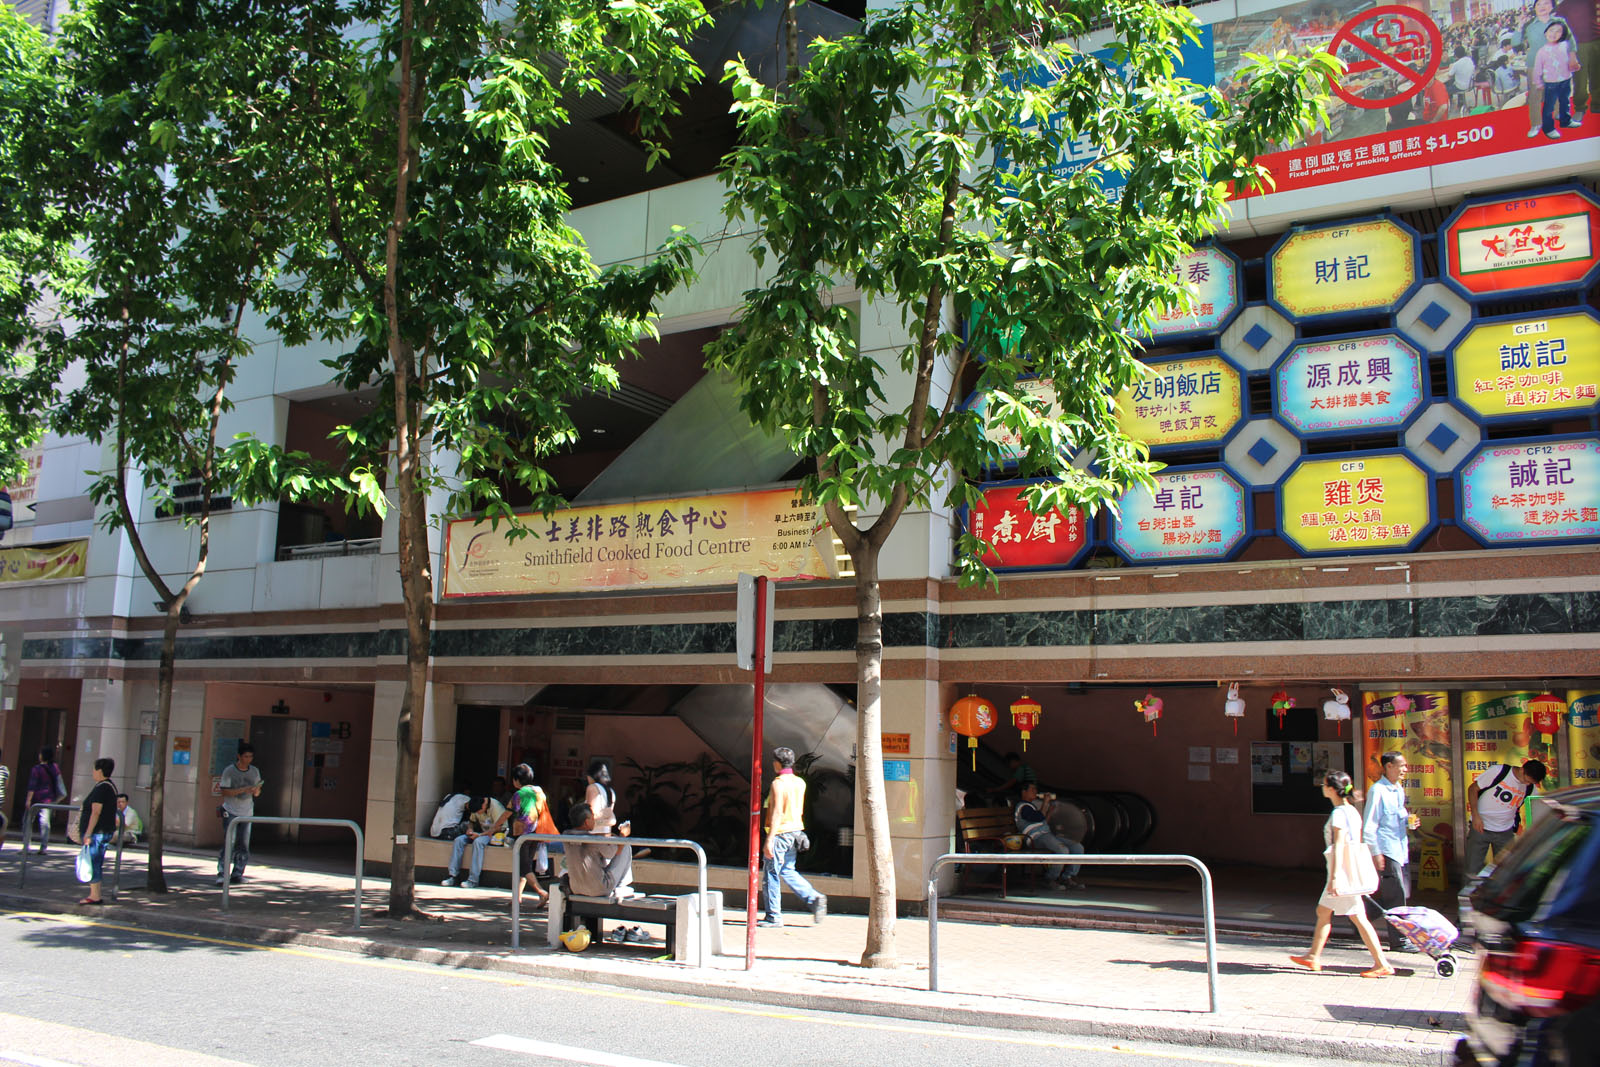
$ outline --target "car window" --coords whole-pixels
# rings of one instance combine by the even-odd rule
[[[1505,921],[1516,922],[1533,918],[1543,902],[1555,899],[1565,880],[1568,867],[1594,832],[1595,818],[1581,816],[1571,821],[1557,817],[1543,819],[1528,831],[1474,894],[1475,906]]]

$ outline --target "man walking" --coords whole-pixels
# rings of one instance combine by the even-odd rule
[[[1372,853],[1379,873],[1379,886],[1368,903],[1376,924],[1381,925],[1381,911],[1406,905],[1408,891],[1407,872],[1409,857],[1408,831],[1417,821],[1406,811],[1406,799],[1402,784],[1408,765],[1401,751],[1383,753],[1381,760],[1382,775],[1369,790],[1362,839]],[[1388,925],[1389,951],[1396,952],[1415,950],[1393,925]]]
[[[780,879],[792,889],[811,910],[815,924],[821,925],[827,914],[827,897],[813,888],[807,880],[796,871],[795,862],[804,838],[803,812],[806,783],[792,771],[797,757],[792,749],[780,746],[773,751],[774,776],[766,801],[766,839],[763,848],[764,862],[764,913],[757,925],[763,927],[782,927]]]
[[[1489,850],[1493,846],[1497,862],[1520,828],[1522,803],[1546,777],[1546,767],[1540,760],[1527,760],[1519,769],[1507,764],[1499,764],[1484,771],[1467,789],[1467,810],[1471,824],[1466,847],[1466,874],[1470,879],[1485,867]]]
[[[232,822],[237,818],[253,815],[253,800],[261,793],[262,777],[258,769],[253,766],[254,753],[253,746],[242,740],[238,743],[236,761],[224,769],[219,781],[219,788],[222,801],[219,810],[222,820],[223,838],[218,860],[218,870],[215,885],[224,885]],[[231,883],[240,884],[249,859],[250,824],[246,823],[234,837]]]

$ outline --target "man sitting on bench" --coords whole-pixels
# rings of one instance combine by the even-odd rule
[[[587,803],[578,803],[571,808],[569,815],[570,827],[563,836],[586,837],[593,838],[595,843],[565,843],[566,880],[570,894],[589,897],[607,897],[618,900],[637,895],[632,886],[632,848],[626,845],[598,843],[612,838],[594,832],[594,813]],[[624,822],[616,826],[616,834],[626,837],[631,831],[631,824]]]

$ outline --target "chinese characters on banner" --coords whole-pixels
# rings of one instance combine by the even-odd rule
[[[1461,208],[1440,234],[1447,278],[1470,298],[1496,297],[1514,292],[1545,291],[1585,287],[1600,260],[1596,238],[1600,231],[1600,206],[1587,191],[1571,190],[1468,204]]]
[[[1450,363],[1453,397],[1483,419],[1527,417],[1549,412],[1587,413],[1600,404],[1600,322],[1590,311],[1572,311],[1511,320],[1483,322],[1475,325],[1451,351]]]
[[[1409,458],[1396,452],[1352,457],[1301,460],[1282,485],[1279,500],[1281,536],[1307,554],[1408,548],[1419,539],[1433,523],[1433,490],[1428,474]]]
[[[89,544],[87,538],[65,542],[0,548],[0,583],[9,583],[80,578],[86,575],[86,561]]]
[[[497,529],[476,519],[455,520],[446,527],[445,597],[573,592],[733,584],[741,572],[768,576],[776,580],[838,577],[830,530],[817,505],[803,502],[791,488],[756,492],[636,501],[559,510],[548,516],[521,516],[534,535],[512,540],[504,523]]]
[[[1117,395],[1118,420],[1125,433],[1156,448],[1181,444],[1198,444],[1220,441],[1242,417],[1242,386],[1240,373],[1221,355],[1209,354],[1148,363],[1151,373]]]
[[[1193,312],[1173,311],[1157,318],[1150,334],[1151,340],[1163,340],[1185,336],[1218,332],[1226,325],[1242,302],[1239,262],[1233,254],[1217,247],[1205,246],[1195,249],[1182,260],[1178,277],[1194,290],[1194,308]]]
[[[1157,473],[1154,491],[1135,487],[1120,499],[1120,515],[1112,516],[1112,541],[1116,548],[1132,563],[1158,563],[1182,560],[1193,562],[1225,559],[1247,536],[1247,494],[1232,477],[1220,468]]]
[[[1033,568],[1071,566],[1088,546],[1088,533],[1084,513],[1074,505],[1065,516],[1054,508],[1044,515],[1033,514],[1021,498],[1026,485],[984,486],[985,507],[971,509],[966,518],[967,532],[990,543],[991,547],[982,557],[984,564],[997,571]]]
[[[1459,521],[1486,545],[1600,538],[1600,439],[1591,438],[1557,438],[1544,441],[1493,443],[1481,447],[1458,474],[1460,495]]]
[[[1014,465],[1022,453],[1020,434],[1005,427],[986,420],[984,428],[985,439],[997,447],[1000,453],[998,466]],[[1050,379],[1034,378],[1018,380],[1016,390],[1028,398],[1042,400],[1049,415],[1057,418],[1063,413]],[[979,410],[987,409],[987,400],[979,399]]]
[[[1361,312],[1385,312],[1393,309],[1418,281],[1417,238],[1413,231],[1395,220],[1382,218],[1291,230],[1274,249],[1269,260],[1269,298],[1292,320],[1301,321]]]
[[[1464,781],[1470,782],[1484,771],[1501,763],[1517,766],[1530,759],[1538,759],[1546,765],[1548,776],[1540,792],[1548,792],[1558,787],[1562,780],[1554,742],[1534,731],[1527,703],[1540,694],[1532,691],[1469,691],[1461,694],[1461,715],[1465,764]]]
[[[1418,351],[1394,334],[1386,334],[1304,343],[1291,349],[1274,371],[1273,384],[1277,417],[1302,435],[1357,431],[1401,426],[1422,403],[1422,359]]]
[[[1366,732],[1365,778],[1368,785],[1382,776],[1381,755],[1398,750],[1405,755],[1409,770],[1402,782],[1408,810],[1419,817],[1420,827],[1413,832],[1413,855],[1422,838],[1452,843],[1453,801],[1452,777],[1454,756],[1451,746],[1448,695],[1443,691],[1405,692],[1404,711],[1396,706],[1397,692],[1362,692],[1362,719]]]
[[[1600,784],[1600,694],[1569,691],[1567,697],[1569,706],[1568,717],[1568,740],[1572,767],[1570,777],[1574,785]]]

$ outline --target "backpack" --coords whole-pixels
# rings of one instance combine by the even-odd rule
[[[1508,764],[1501,763],[1499,772],[1487,788],[1492,790],[1502,782],[1511,772],[1513,768]],[[1514,809],[1513,831],[1521,830],[1523,803],[1518,803]],[[1524,802],[1533,797],[1537,788],[1534,782],[1527,782]]]

